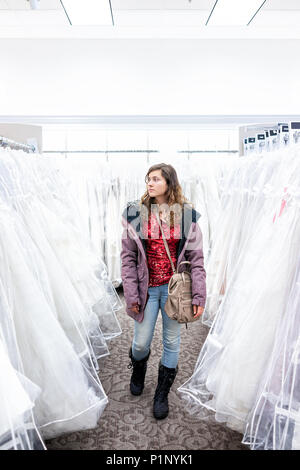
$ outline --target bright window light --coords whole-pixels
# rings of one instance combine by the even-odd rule
[[[261,0],[219,0],[215,3],[214,7],[206,24],[213,26],[238,25],[247,25],[256,13],[262,6],[266,2]]]
[[[61,0],[62,4],[71,24],[74,25],[112,25],[113,23],[111,11],[110,0]]]

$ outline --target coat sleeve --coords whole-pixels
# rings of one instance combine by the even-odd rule
[[[123,226],[124,228],[122,236],[121,263],[121,276],[123,285],[124,295],[127,307],[130,309],[136,303],[140,304],[138,285],[137,263],[138,249],[137,245],[135,241],[132,237],[130,233],[126,222],[122,221]]]
[[[186,249],[185,254],[186,261],[190,261],[191,265],[192,289],[193,304],[205,307],[206,297],[206,272],[204,268],[203,244],[202,233],[198,223],[193,223],[193,230]]]

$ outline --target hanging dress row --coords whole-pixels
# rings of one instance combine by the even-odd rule
[[[243,440],[254,448],[260,447],[278,449],[299,447],[300,400],[297,386],[299,349],[297,333],[299,321],[299,290],[298,281],[300,238],[300,193],[299,188],[300,166],[300,146],[294,146],[269,154],[241,159],[236,169],[230,174],[222,194],[220,215],[212,241],[212,248],[207,270],[208,296],[204,320],[211,328],[197,360],[193,375],[178,389],[183,399],[187,400],[189,411],[199,417],[214,416],[216,420],[245,435]]]
[[[108,161],[102,156],[84,154],[65,158],[52,156],[48,157],[63,175],[68,184],[69,191],[76,203],[86,238],[91,247],[101,253],[107,267],[110,280],[117,286],[121,283],[121,264],[120,260],[122,231],[121,218],[122,213],[128,201],[139,200],[146,190],[145,176],[150,166],[163,160],[163,156],[147,158],[140,155],[110,156]],[[220,208],[220,193],[224,177],[239,160],[235,157],[193,157],[188,159],[180,155],[174,155],[170,163],[175,167],[184,194],[195,206],[201,214],[200,224],[203,235],[204,255],[206,261],[209,250],[211,236]]]

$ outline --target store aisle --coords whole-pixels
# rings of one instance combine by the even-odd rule
[[[167,419],[160,421],[156,421],[152,414],[152,404],[157,378],[158,364],[162,349],[161,342],[161,315],[159,318],[152,345],[152,353],[149,360],[144,392],[141,396],[135,397],[130,394],[129,386],[131,371],[126,368],[129,362],[128,352],[133,332],[133,326],[132,319],[122,312],[118,316],[123,332],[117,341],[112,340],[109,344],[110,355],[100,360],[100,376],[104,389],[108,396],[109,402],[100,419],[98,428],[66,435],[46,442],[48,450],[148,450],[243,450],[248,448],[241,444],[242,435],[211,421],[198,421],[185,410],[184,405],[177,392],[177,388],[188,379],[191,375],[201,347],[208,332],[208,327],[204,326],[200,321],[182,329],[182,340],[178,374],[169,395],[170,412]],[[122,290],[119,290],[120,299],[124,302]]]

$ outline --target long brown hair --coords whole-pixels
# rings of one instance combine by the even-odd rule
[[[183,194],[182,188],[179,183],[176,171],[173,166],[163,163],[159,163],[161,164],[156,164],[150,167],[145,177],[145,183],[147,180],[147,178],[150,173],[156,170],[161,170],[161,173],[167,182],[168,188],[166,193],[167,203],[170,206],[179,204],[181,208],[180,213],[173,210],[170,211],[170,226],[174,225],[175,220],[177,221],[181,216],[184,203],[188,203],[191,204]],[[150,197],[147,189],[141,198],[140,203],[146,206],[148,210],[148,215],[150,215],[151,207],[152,204],[155,204],[155,197]]]

